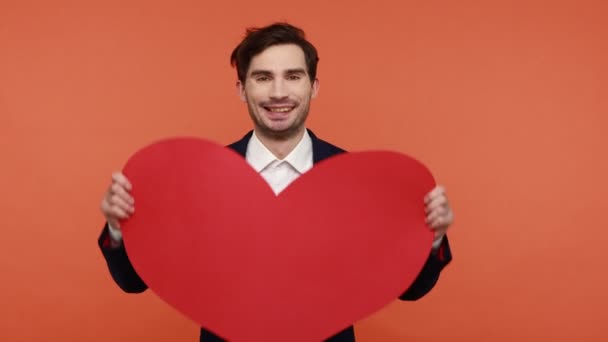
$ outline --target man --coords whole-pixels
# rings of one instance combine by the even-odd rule
[[[346,151],[320,139],[305,126],[311,100],[316,96],[319,89],[319,82],[316,76],[318,57],[315,47],[305,39],[303,31],[291,25],[279,23],[258,29],[248,30],[245,38],[234,50],[231,57],[232,65],[236,66],[238,78],[237,85],[239,96],[247,105],[254,127],[240,140],[228,146],[242,155],[247,161],[268,183],[277,195],[296,178],[307,171],[320,161]],[[134,200],[130,195],[131,185],[124,175],[118,172],[112,175],[112,182],[102,200],[101,209],[107,221],[98,242],[114,280],[125,292],[136,293],[145,291],[148,287],[137,274],[129,260],[121,240],[120,221],[128,218],[135,211]],[[450,248],[445,234],[454,219],[443,188],[438,186],[423,199],[426,203],[428,227],[435,231],[436,238],[425,266],[413,284],[400,296],[400,300],[417,300],[430,291],[438,280],[440,272],[451,260]],[[351,342],[355,340],[353,326],[329,338],[331,342]],[[201,328],[200,341],[223,341],[220,337]]]

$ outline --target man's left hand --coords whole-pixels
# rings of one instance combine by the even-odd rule
[[[437,186],[425,196],[424,201],[425,201],[426,221],[430,228],[435,234],[435,241],[436,241],[444,236],[452,223],[454,219],[453,211],[450,207],[446,194],[445,188],[442,186]]]

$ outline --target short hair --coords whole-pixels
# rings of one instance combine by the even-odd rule
[[[308,73],[311,81],[316,80],[317,66],[319,59],[316,48],[306,39],[304,31],[299,28],[287,23],[275,23],[269,26],[258,28],[247,28],[245,37],[241,42],[233,51],[230,58],[232,67],[236,66],[237,74],[239,80],[244,83],[245,82],[251,61],[255,56],[261,53],[269,47],[277,45],[294,44],[298,46],[303,50]]]

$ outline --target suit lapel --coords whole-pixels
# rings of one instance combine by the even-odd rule
[[[244,158],[246,157],[247,147],[248,147],[248,143],[253,134],[253,130],[251,130],[240,140],[233,143],[226,147],[230,148],[239,154]]]
[[[308,128],[308,132],[310,136],[312,141],[313,153],[313,165],[325,159],[344,151],[320,139]],[[239,154],[244,158],[246,157],[248,143],[253,134],[253,130],[250,130],[244,137],[237,141],[227,146],[232,149]]]
[[[311,138],[313,147],[313,165],[328,158],[344,152],[345,151],[320,139],[309,129],[308,132]]]

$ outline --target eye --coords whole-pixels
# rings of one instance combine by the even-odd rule
[[[301,79],[301,76],[296,74],[292,74],[287,77],[288,80],[293,80],[293,81]]]
[[[265,82],[270,80],[270,77],[266,76],[260,76],[256,78],[256,81],[261,82]]]

